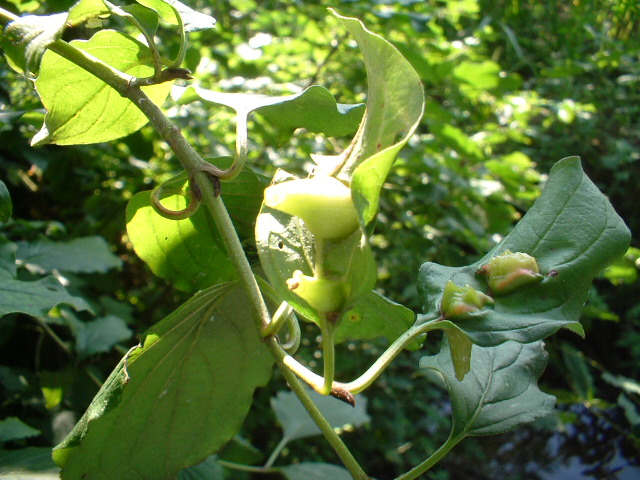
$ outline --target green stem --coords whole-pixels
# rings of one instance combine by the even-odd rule
[[[278,473],[281,470],[278,468],[271,468],[267,469],[263,467],[258,467],[249,465],[241,464],[220,459],[217,459],[217,463],[226,468],[241,471],[253,473],[266,474]]]
[[[276,335],[285,323],[292,312],[293,308],[286,302],[282,302],[276,311],[273,315],[269,324],[262,330],[261,334],[263,338],[271,336]]]
[[[381,374],[396,357],[408,344],[416,338],[440,327],[437,323],[437,318],[408,330],[395,341],[374,363],[366,372],[357,379],[351,382],[345,384],[341,384],[345,389],[354,394],[360,393],[370,386]]]
[[[399,476],[394,480],[413,480],[419,478],[430,469],[439,461],[466,436],[462,435],[458,435],[455,437],[451,437],[427,459],[409,471]]]
[[[230,217],[221,198],[215,195],[214,186],[202,168],[205,162],[182,135],[180,131],[145,94],[139,87],[132,86],[131,82],[134,78],[122,73],[83,51],[61,40],[57,40],[48,48],[97,77],[130,100],[146,115],[150,122],[171,148],[201,193],[203,202],[211,214],[223,240],[228,254],[238,273],[241,285],[247,297],[259,331],[270,323],[270,317],[256,280]],[[294,372],[287,367],[283,360],[287,355],[273,336],[264,341],[290,386],[323,434],[351,474],[355,480],[365,480],[369,479],[349,450],[313,402]],[[16,20],[16,16],[0,8],[1,24]]]
[[[288,443],[289,439],[284,436],[275,448],[262,468],[265,469],[270,469],[273,465],[282,451]]]
[[[322,339],[323,365],[323,371],[324,381],[320,393],[324,395],[330,394],[332,389],[335,372],[335,346],[334,341],[335,323],[331,321],[324,315],[320,323]]]

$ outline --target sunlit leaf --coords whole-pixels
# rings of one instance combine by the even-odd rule
[[[131,134],[146,124],[149,120],[135,105],[101,80],[69,61],[52,52],[48,51],[43,57],[40,75],[36,81],[36,88],[47,111],[43,128],[32,140],[33,145],[52,143],[62,145],[95,143],[109,141]],[[124,73],[138,77],[145,77],[153,74],[153,62],[151,52],[145,45],[126,35],[112,30],[100,30],[89,41],[74,41],[70,43],[83,50]],[[161,104],[167,96],[171,88],[171,81],[160,84],[142,88],[154,103]]]
[[[271,375],[272,359],[258,336],[245,295],[233,286],[219,285],[199,293],[145,333],[141,347],[133,351],[128,358],[126,372],[124,358],[104,384],[87,411],[71,433],[54,451],[54,459],[62,468],[62,479],[89,477],[95,480],[121,478],[151,480],[176,477],[181,469],[202,462],[236,434],[251,404],[254,388],[265,384]]]
[[[368,95],[366,113],[357,136],[357,142],[342,171],[347,176],[352,175],[352,195],[363,225],[368,224],[377,213],[381,188],[400,150],[406,143],[417,127],[424,111],[424,94],[420,78],[411,65],[396,48],[383,38],[367,30],[359,20],[336,15],[355,38],[363,55],[368,77]]]
[[[205,208],[201,208],[191,217],[181,220],[168,219],[158,214],[151,205],[150,192],[139,192],[131,198],[126,208],[127,233],[137,255],[148,264],[153,272],[181,290],[194,292],[212,285],[234,279],[236,275],[235,270],[225,250],[214,223]],[[163,205],[172,210],[178,211],[184,209],[188,202],[183,195],[174,194],[161,199]]]
[[[579,159],[572,157],[558,162],[551,171],[548,182],[541,196],[509,235],[480,261],[465,267],[446,267],[426,262],[420,269],[418,287],[424,310],[428,317],[437,316],[444,287],[449,280],[460,286],[467,284],[480,291],[489,292],[486,283],[476,272],[479,267],[506,250],[527,253],[536,259],[545,280],[537,284],[526,285],[507,295],[495,298],[495,306],[472,315],[468,318],[455,323],[456,327],[462,330],[477,344],[485,346],[495,345],[510,340],[527,343],[542,339],[564,326],[582,334],[582,329],[578,321],[588,296],[591,283],[596,274],[626,251],[630,238],[630,233],[607,199],[583,173]]]
[[[140,4],[157,12],[164,21],[173,25],[177,25],[181,22],[186,33],[214,28],[217,21],[212,17],[203,13],[194,10],[182,2],[175,0],[137,0]]]
[[[337,137],[349,134],[356,130],[366,107],[362,104],[343,104],[337,103],[334,97],[325,87],[314,85],[297,94],[282,96],[270,96],[258,94],[218,92],[197,87],[188,87],[183,93],[180,99],[180,103],[187,103],[198,99],[211,103],[224,105],[235,110],[240,115],[246,116],[250,113],[256,111],[281,132],[284,138],[289,137],[295,128],[304,128],[311,132],[324,134],[328,136]]]
[[[40,61],[48,46],[60,38],[64,30],[67,17],[67,12],[46,16],[38,16],[30,15],[22,17],[10,23],[5,30],[6,39],[12,48],[5,48],[5,53],[11,58],[13,65],[18,66],[23,72],[37,71]]]
[[[77,26],[91,19],[109,15],[109,10],[102,0],[79,0],[69,11],[69,15],[67,19],[67,26]]]
[[[549,414],[555,403],[555,398],[540,391],[537,385],[537,380],[546,366],[547,358],[542,341],[524,345],[516,342],[507,342],[499,346],[484,348],[474,345],[472,351],[472,369],[461,382],[456,379],[454,369],[446,344],[438,355],[421,358],[420,367],[435,370],[443,376],[450,394],[453,413],[452,438],[459,440],[466,436],[488,435],[501,433]]]

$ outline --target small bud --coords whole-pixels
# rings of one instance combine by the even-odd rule
[[[492,258],[489,262],[481,267],[477,272],[487,276],[487,282],[492,294],[497,296],[506,295],[523,286],[542,281],[543,277],[539,272],[539,268],[535,258],[525,253],[518,252],[514,253],[506,249],[503,254]]]
[[[441,305],[441,311],[444,319],[457,320],[468,318],[471,314],[482,311],[485,305],[493,305],[493,299],[487,295],[467,285],[463,287],[457,285],[451,281],[448,281],[444,290]]]
[[[286,281],[288,288],[305,301],[319,313],[324,314],[341,310],[346,299],[347,295],[347,286],[344,281],[327,278],[321,278],[304,275],[300,270],[295,270],[292,277]]]
[[[332,176],[317,176],[311,178],[286,181],[269,187],[265,191],[265,205],[269,207],[301,218],[311,233],[319,239],[332,240],[345,237],[355,231],[358,227],[357,213],[351,197],[351,189]]]

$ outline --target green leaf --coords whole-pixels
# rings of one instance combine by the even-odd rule
[[[51,143],[62,145],[85,144],[111,141],[135,132],[147,123],[148,119],[134,104],[100,80],[69,61],[52,52],[48,51],[43,57],[40,75],[36,81],[36,88],[47,111],[44,126],[32,140],[32,145],[41,145]],[[151,52],[145,45],[126,35],[112,30],[104,30],[97,32],[89,41],[74,41],[70,43],[83,50],[122,72],[137,77],[145,77],[153,74],[153,61]],[[161,104],[167,96],[172,86],[171,81],[143,88],[153,103]]]
[[[18,312],[37,317],[45,314],[54,307],[62,303],[69,304],[77,310],[84,310],[91,311],[90,307],[83,298],[71,296],[55,277],[49,276],[36,281],[22,281],[6,276],[0,275],[0,316]]]
[[[368,97],[365,117],[361,123],[357,138],[357,142],[342,171],[347,176],[352,173],[351,185],[353,198],[363,226],[367,224],[375,217],[378,207],[381,188],[399,152],[416,129],[424,112],[424,94],[420,78],[411,65],[394,46],[381,37],[367,30],[359,20],[340,16],[334,13],[355,38],[363,55],[368,77]]]
[[[465,267],[446,267],[431,263],[422,264],[418,279],[418,289],[426,318],[438,317],[444,287],[449,280],[460,286],[467,284],[478,290],[487,292],[488,288],[483,279],[475,274],[478,268],[506,250],[527,253],[535,258],[545,279],[538,284],[525,286],[505,296],[496,298],[494,308],[482,311],[454,324],[471,338],[474,343],[484,346],[496,345],[508,340],[526,343],[545,338],[564,326],[582,334],[582,329],[578,321],[592,281],[596,274],[626,251],[630,238],[630,233],[607,199],[585,175],[577,158],[573,157],[559,161],[552,169],[546,186],[537,201],[509,235],[480,261]]]
[[[15,243],[10,242],[0,237],[0,279],[4,277],[14,279],[17,275],[16,254],[18,247]]]
[[[91,478],[96,480],[121,478],[153,480],[175,478],[180,470],[203,461],[227,442],[237,433],[251,404],[255,388],[265,384],[270,377],[273,361],[257,333],[247,301],[241,291],[230,285],[217,285],[199,293],[145,333],[141,346],[128,356],[128,383],[123,359],[104,384],[87,411],[67,438],[53,450],[54,459],[62,468],[62,479]]]
[[[79,0],[69,11],[69,15],[67,19],[67,25],[71,27],[77,26],[91,19],[109,15],[109,10],[102,0]]]
[[[372,290],[359,298],[343,316],[335,337],[335,342],[340,343],[347,340],[370,339],[382,336],[393,342],[413,325],[415,318],[413,311],[399,304],[392,301]],[[414,342],[409,348],[413,349],[419,346],[419,342]]]
[[[86,323],[82,329],[80,329],[76,336],[76,349],[80,357],[85,357],[93,354],[106,352],[110,351],[113,346],[120,342],[123,342],[131,338],[132,332],[121,318],[112,315],[108,315]]]
[[[202,30],[211,29],[215,27],[216,21],[213,17],[194,10],[183,3],[176,0],[137,0],[138,3],[157,12],[160,17],[166,22],[173,25],[178,25],[182,24],[185,32],[189,33]]]
[[[303,462],[303,463],[289,465],[278,469],[288,480],[350,480],[353,478],[348,471],[342,467],[330,464],[320,463]]]
[[[37,70],[43,55],[48,46],[60,38],[63,32],[68,14],[66,12],[47,16],[38,16],[30,15],[22,17],[10,23],[5,30],[6,40],[10,45],[5,44],[5,52],[15,66],[19,67],[25,73]]]
[[[523,344],[510,341],[498,346],[484,348],[474,345],[472,349],[472,368],[462,381],[457,381],[447,344],[436,356],[424,357],[420,360],[420,367],[435,370],[443,376],[450,394],[453,414],[453,422],[450,440],[454,439],[456,443],[466,436],[476,436],[502,433],[549,414],[552,410],[555,403],[555,398],[540,391],[537,385],[537,380],[546,366],[547,356],[542,342]]]
[[[321,435],[321,432],[293,392],[288,392],[281,391],[271,401],[271,406],[284,432],[283,437],[285,442],[317,435]],[[366,411],[367,399],[362,396],[358,396],[358,401],[355,407],[347,404],[330,396],[324,396],[310,390],[308,392],[313,401],[334,429],[342,429],[348,426],[359,427],[369,422],[370,418]]]
[[[192,292],[220,283],[234,279],[236,275],[233,265],[228,257],[213,221],[204,208],[200,208],[195,214],[185,220],[171,220],[159,215],[151,205],[150,191],[138,193],[131,198],[126,209],[127,233],[136,253],[147,264],[155,274],[169,282],[180,290]],[[176,211],[184,209],[187,203],[184,196],[176,194],[162,199],[162,205]]]
[[[35,273],[49,273],[55,270],[64,272],[83,273],[104,273],[111,269],[120,267],[123,263],[117,256],[113,254],[104,238],[99,236],[79,237],[67,242],[54,242],[47,240],[41,240],[30,243],[26,242],[19,242],[16,256],[18,263]]]
[[[51,448],[43,448],[29,447],[24,449],[5,451],[0,451],[0,478],[20,480],[18,479],[31,480],[59,480],[59,469],[51,459]]]
[[[9,417],[0,421],[0,442],[20,440],[38,435],[42,432],[36,429],[31,427],[15,417]]]
[[[212,455],[200,464],[181,470],[178,476],[178,480],[224,480],[225,477],[223,468],[219,463],[216,455]]]
[[[338,137],[353,133],[357,128],[365,109],[365,104],[338,104],[332,94],[325,87],[314,85],[297,94],[282,96],[271,96],[256,94],[218,92],[197,87],[188,87],[183,93],[180,99],[180,103],[188,103],[198,99],[210,103],[224,105],[235,110],[240,115],[246,117],[249,113],[256,111],[281,132],[282,137],[286,139],[297,128],[304,128],[311,132],[324,134],[328,136]]]
[[[7,222],[11,218],[12,212],[12,203],[10,195],[8,190],[4,182],[0,180],[0,222]]]

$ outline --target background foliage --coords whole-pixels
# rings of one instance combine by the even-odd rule
[[[548,436],[556,429],[607,431],[608,450],[592,452],[597,468],[607,470],[607,453],[618,447],[637,457],[640,419],[638,384],[627,380],[640,377],[639,239],[640,113],[640,7],[631,0],[578,0],[571,2],[521,0],[381,1],[341,1],[331,2],[237,1],[189,1],[193,8],[211,13],[219,21],[217,30],[195,33],[186,60],[198,86],[218,90],[281,94],[297,93],[313,83],[326,86],[340,103],[365,101],[366,76],[354,43],[325,7],[332,6],[341,14],[357,17],[400,49],[421,76],[427,99],[426,115],[396,164],[385,190],[373,241],[380,268],[378,288],[390,298],[418,310],[417,269],[425,259],[454,267],[474,262],[506,233],[536,199],[551,164],[568,155],[581,155],[585,171],[606,194],[635,235],[629,253],[597,280],[583,323],[588,336],[585,342],[568,333],[553,338],[551,365],[543,377],[547,389],[564,403],[561,413],[542,427]],[[4,64],[0,64],[0,173],[13,201],[13,218],[0,226],[0,250],[10,242],[18,243],[19,279],[36,280],[53,273],[88,308],[61,307],[35,317],[16,312],[0,318],[0,387],[2,391],[0,439],[12,456],[22,447],[51,447],[64,437],[124,352],[136,342],[135,337],[188,298],[154,275],[132,252],[125,229],[125,204],[133,195],[175,175],[179,166],[149,127],[120,141],[88,146],[31,148],[28,143],[41,126],[44,112],[29,84]],[[416,363],[407,352],[366,396],[371,423],[345,435],[367,470],[384,479],[404,471],[441,443],[449,431],[444,389],[428,379],[403,379],[403,362]],[[312,167],[309,153],[334,154],[346,146],[349,138],[330,141],[302,130],[287,141],[257,114],[251,117],[251,163],[269,177],[279,166],[300,174]],[[491,442],[505,443],[504,438],[474,443],[469,439],[446,460],[437,478],[536,478],[524,468],[529,437],[526,431],[511,437],[514,452],[494,451]],[[229,110],[196,103],[167,103],[168,112],[205,158],[229,155],[235,146]],[[241,433],[262,451],[270,451],[279,441],[269,401],[286,385],[278,380],[262,391]],[[366,368],[385,345],[365,342],[342,346],[339,377],[349,378]],[[1,5],[15,12],[50,13],[67,9],[72,1],[13,1]],[[320,442],[310,448],[292,443],[282,454],[303,461],[333,457]],[[311,330],[302,352],[313,367],[317,346]],[[87,38],[96,31],[80,27],[65,34],[68,40]],[[164,49],[178,48],[174,38],[160,31]],[[509,455],[524,462],[505,465],[501,458]],[[225,454],[248,456],[247,446]]]

